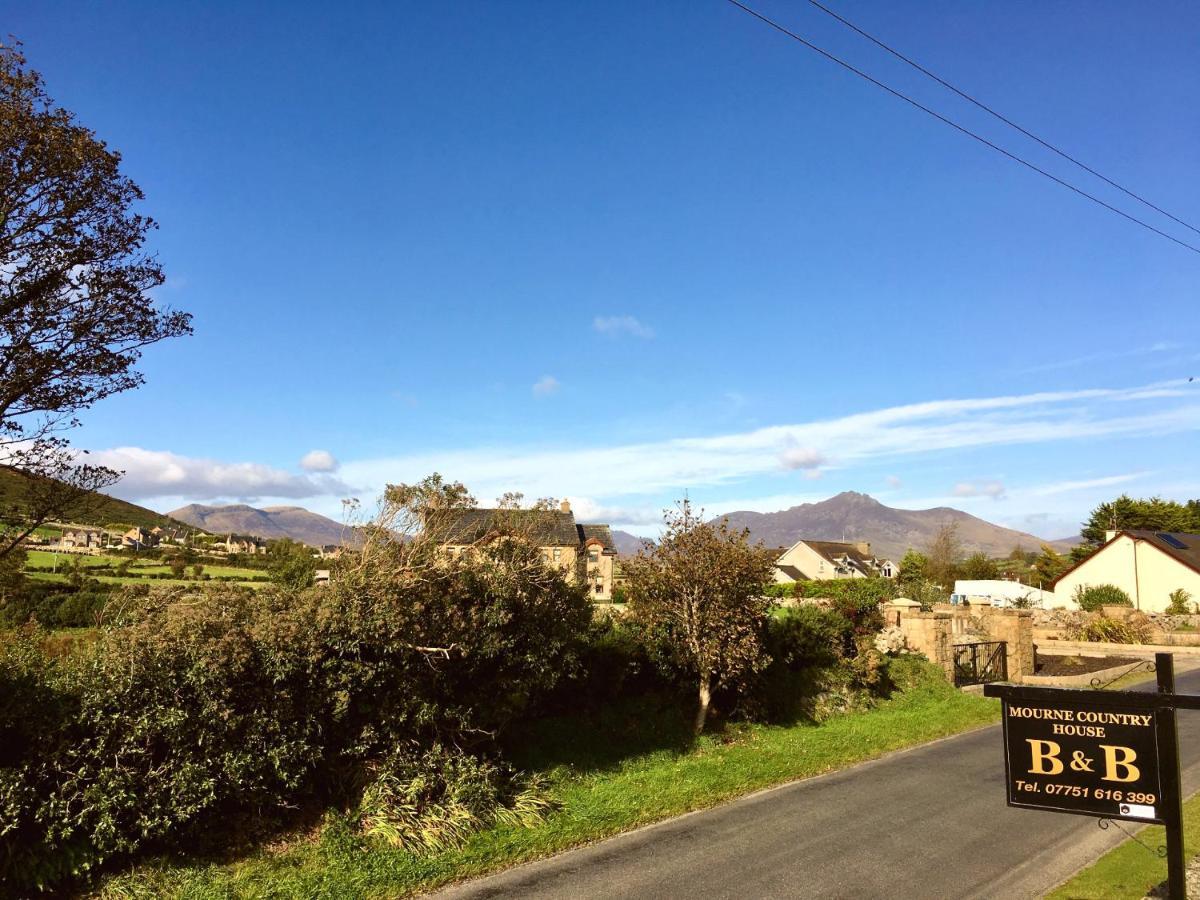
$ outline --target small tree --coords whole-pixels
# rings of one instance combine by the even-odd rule
[[[1095,612],[1100,610],[1102,606],[1132,606],[1132,600],[1126,592],[1117,586],[1109,584],[1078,586],[1074,593],[1073,598],[1082,611]]]
[[[773,568],[770,555],[748,543],[748,530],[732,531],[724,518],[718,524],[708,523],[685,500],[665,515],[666,531],[660,543],[626,562],[625,567],[629,579],[630,611],[636,619],[664,635],[674,657],[691,673],[697,687],[698,706],[693,725],[694,734],[700,735],[706,723],[713,690],[719,683],[759,669],[767,663],[761,640],[771,601],[761,594]]]
[[[1170,593],[1169,598],[1169,604],[1166,611],[1170,614],[1175,615],[1186,615],[1192,613],[1194,605],[1190,603],[1192,594],[1184,589],[1180,588]]]
[[[1032,571],[1035,578],[1043,584],[1051,582],[1058,578],[1066,569],[1069,563],[1049,545],[1043,545],[1041,553],[1033,564]]]
[[[192,566],[192,574],[195,579],[199,580],[203,574],[204,570],[204,566],[201,564],[196,564]]]
[[[926,580],[929,563],[928,558],[923,554],[910,548],[905,554],[900,563],[900,570],[898,580],[902,589],[906,592],[911,592],[913,588]]]
[[[171,573],[173,577],[177,579],[181,579],[185,576],[186,570],[186,564],[180,559],[175,559],[170,562]]]
[[[968,557],[962,564],[960,573],[963,579],[978,580],[991,580],[999,577],[999,569],[996,563],[980,550]]]
[[[952,587],[957,574],[957,567],[961,552],[961,543],[958,536],[956,523],[950,522],[941,526],[935,534],[926,551],[928,561],[927,570],[928,578],[948,588]]]
[[[313,585],[316,568],[316,560],[311,549],[303,544],[288,538],[270,542],[268,549],[268,573],[274,583],[291,590],[301,590]]]

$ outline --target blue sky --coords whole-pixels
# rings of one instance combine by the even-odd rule
[[[186,502],[289,503],[338,516],[341,500],[439,470],[488,500],[506,489],[573,498],[580,515],[649,534],[661,509],[685,490],[707,509],[778,509],[852,488],[905,508],[947,504],[1051,538],[1071,533],[1093,504],[1121,492],[1200,497],[1200,411],[1199,256],[1166,242],[1013,164],[826,62],[719,0],[658,3],[47,3],[9,7],[6,22],[57,99],[124,154],[126,171],[143,187],[168,281],[158,298],[195,314],[196,336],[153,348],[143,361],[148,385],[89,411],[75,443],[129,473],[114,493],[165,511]],[[1192,3],[998,2],[841,3],[840,12],[1024,125],[1187,220],[1200,220],[1199,7]],[[1184,238],[1189,234],[1002,127],[798,0],[762,0],[759,8],[887,81],[1066,178]]]

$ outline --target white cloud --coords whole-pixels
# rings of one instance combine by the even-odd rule
[[[496,446],[418,453],[342,464],[342,473],[351,483],[381,487],[388,482],[411,481],[436,470],[465,483],[479,496],[495,496],[507,490],[521,490],[528,496],[575,495],[606,498],[680,491],[684,488],[734,484],[749,478],[778,473],[782,454],[795,447],[819,447],[843,469],[859,462],[973,448],[1136,436],[1140,439],[1200,430],[1200,398],[1182,380],[1124,389],[1097,389],[918,403],[819,421],[766,427],[738,433],[609,446],[546,447]]]
[[[791,446],[784,450],[780,455],[780,461],[784,468],[791,470],[801,469],[808,470],[816,470],[826,462],[824,455],[814,448]]]
[[[953,496],[959,498],[988,497],[994,500],[1004,497],[1006,493],[1006,489],[1003,483],[997,480],[992,480],[975,483],[971,482],[961,482],[955,485],[952,492]]]
[[[309,472],[334,472],[338,467],[338,463],[334,456],[328,451],[315,449],[304,455],[300,461],[300,467]]]
[[[902,487],[903,483],[902,479],[894,475],[889,475],[885,477],[885,482],[889,488],[896,489]]]
[[[532,389],[533,395],[541,397],[548,396],[558,391],[560,387],[559,381],[554,377],[550,375],[545,375],[532,385]]]
[[[210,459],[192,458],[164,451],[154,451],[132,446],[90,452],[88,463],[107,466],[126,473],[111,491],[114,495],[131,500],[144,500],[160,497],[185,497],[194,501],[220,499],[270,497],[295,499],[352,492],[344,483],[328,475],[298,475],[266,465],[247,462],[228,463]]]
[[[593,326],[597,332],[614,336],[624,334],[643,339],[649,339],[655,336],[654,330],[645,325],[633,316],[625,315],[620,316],[594,317]]]

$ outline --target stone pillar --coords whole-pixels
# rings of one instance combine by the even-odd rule
[[[1021,682],[1025,676],[1034,674],[1035,664],[1033,641],[1033,610],[996,609],[984,619],[991,639],[1006,642],[1008,676],[1010,681]]]
[[[900,627],[907,645],[912,649],[925,655],[928,659],[941,668],[949,680],[953,682],[953,650],[951,640],[951,614],[940,612],[922,612],[917,609],[901,608],[898,615]],[[897,607],[889,607],[889,612]]]

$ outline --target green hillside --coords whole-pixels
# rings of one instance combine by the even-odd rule
[[[122,524],[130,526],[174,528],[185,527],[192,531],[201,530],[140,506],[102,494],[96,494],[94,502],[90,501],[81,505],[62,518],[72,524],[99,525]],[[27,477],[11,469],[0,467],[0,515],[16,510],[20,510],[24,504],[25,488]]]

